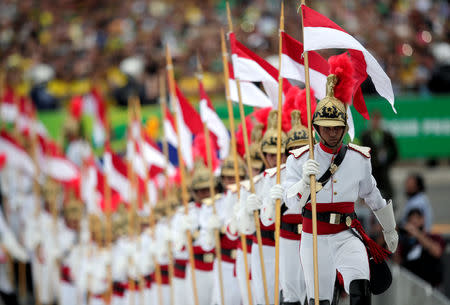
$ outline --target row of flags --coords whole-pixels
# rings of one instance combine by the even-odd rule
[[[230,151],[230,133],[220,119],[199,78],[199,113],[191,104],[175,83],[176,95],[171,104],[174,115],[168,109],[164,115],[163,127],[165,138],[169,147],[169,159],[164,155],[161,148],[161,143],[157,143],[144,132],[139,118],[134,117],[129,123],[126,154],[122,156],[111,150],[107,139],[108,127],[105,101],[98,90],[94,89],[87,95],[74,97],[70,105],[70,115],[76,119],[88,114],[94,118],[93,140],[98,145],[104,145],[103,162],[99,162],[92,154],[85,161],[82,170],[67,158],[55,142],[49,139],[48,134],[36,115],[31,103],[24,98],[16,98],[11,88],[6,88],[0,106],[2,120],[16,124],[20,132],[38,137],[37,162],[15,138],[3,130],[0,135],[0,154],[6,158],[8,164],[34,176],[39,171],[66,185],[75,185],[91,211],[116,208],[119,202],[131,203],[136,202],[143,209],[148,201],[154,205],[158,199],[158,190],[166,186],[164,171],[171,180],[178,180],[178,162],[174,152],[181,147],[183,162],[189,170],[193,170],[195,157],[205,155],[204,123],[210,132],[213,151],[213,163],[215,171]],[[283,109],[303,108],[302,115],[306,115],[306,106],[297,104],[295,97],[300,89],[291,84],[289,80],[305,82],[305,64],[303,54],[308,50],[311,93],[317,99],[325,98],[326,80],[330,72],[329,63],[316,50],[332,48],[337,49],[346,49],[355,69],[352,97],[354,108],[365,118],[369,118],[360,85],[370,75],[378,93],[389,101],[394,110],[394,97],[390,80],[375,59],[358,41],[329,19],[302,4],[302,12],[304,28],[304,45],[286,33],[281,33],[282,42],[281,63],[279,70],[238,41],[232,31],[228,36],[231,48],[232,63],[229,68],[230,100],[237,102],[238,98],[236,79],[240,81],[243,104],[259,108],[252,116],[258,120],[266,122],[268,112],[278,104],[278,77],[283,77]],[[353,139],[354,130],[350,107],[348,107],[349,136]],[[107,185],[110,189],[108,208],[105,202]],[[178,124],[180,143],[175,131]],[[282,126],[289,126],[291,122],[285,121]],[[263,90],[255,83],[261,83]]]

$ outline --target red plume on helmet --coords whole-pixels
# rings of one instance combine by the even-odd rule
[[[291,112],[296,109],[297,109],[296,101],[297,95],[299,95],[301,91],[301,89],[295,86],[292,86],[288,91],[285,97],[285,100],[282,109],[282,129],[284,132],[288,132],[291,128]]]
[[[306,89],[302,89],[298,95],[296,96],[295,103],[296,107],[295,109],[299,110],[301,114],[301,124],[306,127],[308,126],[307,111]],[[311,109],[311,117],[312,117],[315,111],[317,103],[315,98],[314,91],[311,87],[310,89]]]
[[[196,135],[193,144],[192,148],[193,152],[193,156],[194,160],[198,160],[199,159],[203,160],[205,166],[208,166],[207,152],[206,141],[206,137],[204,133],[203,133]],[[212,159],[212,165],[213,169],[217,168],[218,164],[219,166],[219,161],[217,157],[217,149],[216,144],[210,137],[209,139],[211,152],[212,156],[211,161]]]
[[[342,53],[342,54],[330,57],[328,61],[330,65],[330,74],[334,74],[338,77],[338,81],[334,89],[334,96],[341,101],[346,104],[351,104],[352,100],[352,96],[356,82],[353,75],[354,73],[354,68],[350,58],[347,53]]]
[[[253,112],[252,116],[256,119],[256,121],[264,125],[263,132],[264,133],[267,127],[269,114],[272,109],[271,107],[264,107],[266,108],[262,108]],[[251,130],[248,130],[248,131],[251,136]]]
[[[80,96],[74,96],[71,100],[70,102],[69,109],[71,116],[78,121],[80,118],[82,114],[83,102],[83,98]]]

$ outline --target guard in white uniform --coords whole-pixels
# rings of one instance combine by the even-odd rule
[[[309,159],[308,146],[293,151],[287,162],[286,193],[288,207],[294,209],[303,208],[303,229],[300,253],[306,282],[307,292],[310,304],[314,304],[314,282],[311,207],[309,202],[310,188],[310,175],[314,175],[322,182],[316,183],[317,191],[317,215],[319,282],[319,296],[321,304],[331,304],[334,285],[337,270],[342,276],[345,291],[350,295],[350,305],[371,304],[371,290],[368,252],[375,262],[382,262],[388,252],[380,247],[365,234],[354,212],[354,202],[361,197],[373,211],[383,228],[386,242],[390,251],[395,251],[398,242],[392,205],[382,198],[371,173],[370,149],[353,145],[342,145],[342,139],[348,128],[345,102],[352,101],[346,92],[353,92],[347,88],[354,84],[347,84],[342,74],[350,72],[348,67],[337,69],[329,61],[333,71],[337,71],[337,75],[331,73],[327,79],[327,96],[318,104],[313,117],[313,124],[322,141],[314,146],[314,160]],[[327,170],[330,179],[322,178]],[[341,100],[334,97],[339,96]]]
[[[211,215],[210,207],[201,204],[202,200],[210,197],[209,183],[210,179],[210,173],[201,159],[195,163],[191,186],[195,202],[189,203],[189,214],[182,217],[181,223],[178,227],[182,230],[178,232],[180,237],[185,237],[186,230],[191,230],[193,238],[193,247],[195,266],[195,275],[199,305],[210,305],[212,301],[212,294],[214,282],[213,265],[214,267],[214,238],[207,234],[200,235],[201,228],[207,228],[207,232],[211,230],[209,219]],[[188,264],[186,272],[187,304],[195,305],[191,275],[192,269]],[[214,220],[213,224],[218,224]]]
[[[281,200],[280,246],[280,272],[279,276],[282,299],[282,304],[287,305],[299,305],[304,304],[306,297],[306,288],[303,273],[303,268],[300,261],[300,246],[302,222],[302,216],[299,208],[294,209],[288,208],[283,199],[284,188],[276,184],[276,167],[266,171],[266,189],[270,188],[270,196],[265,198],[261,212],[261,220],[267,227],[275,222],[275,203],[277,199]],[[307,129],[301,125],[300,114],[298,110],[291,111],[292,127],[287,135],[286,146],[286,151],[298,148],[308,144],[308,138]],[[285,181],[286,171],[285,163],[280,166],[280,180],[282,184]]]
[[[216,211],[219,218],[221,228],[225,228],[220,232],[222,259],[222,272],[224,295],[224,301],[226,305],[239,304],[241,297],[235,271],[236,251],[238,240],[236,229],[233,230],[233,235],[226,231],[226,225],[230,223],[228,220],[233,218],[233,208],[237,195],[230,190],[226,189],[224,194],[215,201]],[[224,159],[221,168],[221,181],[223,186],[226,187],[235,183],[234,159],[231,152],[228,157]],[[216,257],[214,264],[214,273],[215,279],[213,293],[213,304],[221,304],[220,287],[218,267],[218,261]],[[242,181],[245,177],[245,167],[242,160],[238,158],[238,174]]]

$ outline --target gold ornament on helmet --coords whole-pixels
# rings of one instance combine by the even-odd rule
[[[273,110],[269,113],[268,122],[268,126],[266,131],[262,139],[261,144],[261,151],[264,153],[277,154],[277,140],[278,136],[277,127],[277,116],[278,110]],[[286,134],[283,132],[281,132],[281,151],[285,151],[286,139]]]
[[[254,169],[258,169],[261,170],[264,164],[262,157],[261,146],[261,142],[264,125],[260,123],[258,123],[254,125],[254,126],[251,133],[251,143],[249,148],[251,161],[251,165]]]
[[[235,177],[234,160],[233,154],[229,153],[227,157],[222,161],[221,170],[221,176],[230,177]],[[237,155],[238,169],[238,173],[240,177],[244,177],[246,174],[246,170],[245,165],[242,159],[238,156]]]
[[[211,174],[209,170],[201,159],[198,159],[195,163],[194,165],[194,169],[192,177],[191,185],[191,189],[194,191],[206,188],[209,188],[209,186]]]
[[[69,222],[74,221],[80,221],[82,217],[83,213],[83,202],[79,199],[72,193],[71,194],[67,202],[63,207],[63,212],[64,216]]]
[[[123,203],[121,204],[120,204],[117,210],[112,216],[112,226],[113,238],[116,239],[121,236],[125,236],[127,234],[129,227],[128,211]]]
[[[326,97],[321,100],[318,104],[314,113],[312,121],[313,125],[328,127],[341,126],[347,126],[347,122],[346,105],[341,101],[334,96],[334,90],[338,80],[337,75],[331,74],[327,77],[326,90]]]
[[[309,144],[308,129],[301,124],[301,114],[299,110],[293,110],[291,113],[291,129],[287,135],[286,146],[286,150],[290,150]]]

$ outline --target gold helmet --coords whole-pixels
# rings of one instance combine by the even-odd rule
[[[272,110],[269,114],[268,120],[268,124],[267,129],[262,139],[261,144],[261,151],[264,153],[269,153],[273,154],[277,153],[277,114],[277,110]],[[286,135],[283,131],[281,134],[281,151],[285,151],[286,147]]]
[[[326,97],[321,100],[318,104],[314,113],[312,124],[319,126],[331,127],[338,126],[347,126],[347,122],[346,105],[341,101],[334,96],[334,90],[338,80],[337,75],[331,74],[327,77],[326,90]]]
[[[229,177],[233,177],[235,176],[234,163],[234,158],[232,153],[230,153],[223,161],[221,167],[221,176]],[[238,172],[240,177],[244,177],[246,174],[246,170],[245,165],[242,159],[238,156],[237,155],[238,168]]]
[[[286,146],[286,150],[292,150],[293,148],[297,148],[308,144],[308,129],[301,124],[301,114],[299,110],[293,110],[291,113],[291,129],[287,135]]]
[[[201,159],[200,159],[195,162],[194,169],[192,177],[191,186],[191,188],[193,191],[202,189],[210,187],[209,186],[211,175],[211,174],[209,170]]]
[[[258,124],[255,124],[252,130],[251,137],[251,143],[249,148],[251,161],[252,162],[251,166],[255,169],[257,169],[261,170],[264,164],[261,149],[261,142],[263,129],[264,125],[260,123],[256,123]]]
[[[79,199],[77,198],[73,195],[71,195],[68,200],[66,204],[64,205],[63,210],[64,217],[69,221],[80,221],[82,217],[83,213],[83,202]]]
[[[99,215],[94,214],[90,214],[89,217],[89,226],[91,233],[91,237],[92,239],[100,244],[104,244],[106,236],[106,228],[104,223],[100,217]]]
[[[120,204],[116,212],[113,214],[112,219],[112,228],[114,240],[115,239],[119,238],[118,237],[126,235],[128,231],[128,225],[129,221],[128,216],[128,212],[124,204],[122,204],[124,203]]]
[[[344,127],[344,131],[341,137],[338,142],[334,147],[340,146],[343,140],[344,136],[348,132],[347,115],[347,106],[344,102],[339,99],[335,97],[335,90],[339,80],[335,74],[330,74],[327,79],[326,89],[327,93],[326,97],[321,100],[318,104],[314,113],[312,123],[320,138],[323,143],[327,146],[329,146],[320,134],[319,126],[328,127]],[[345,87],[346,83],[340,86]],[[351,101],[351,95],[348,99]]]

